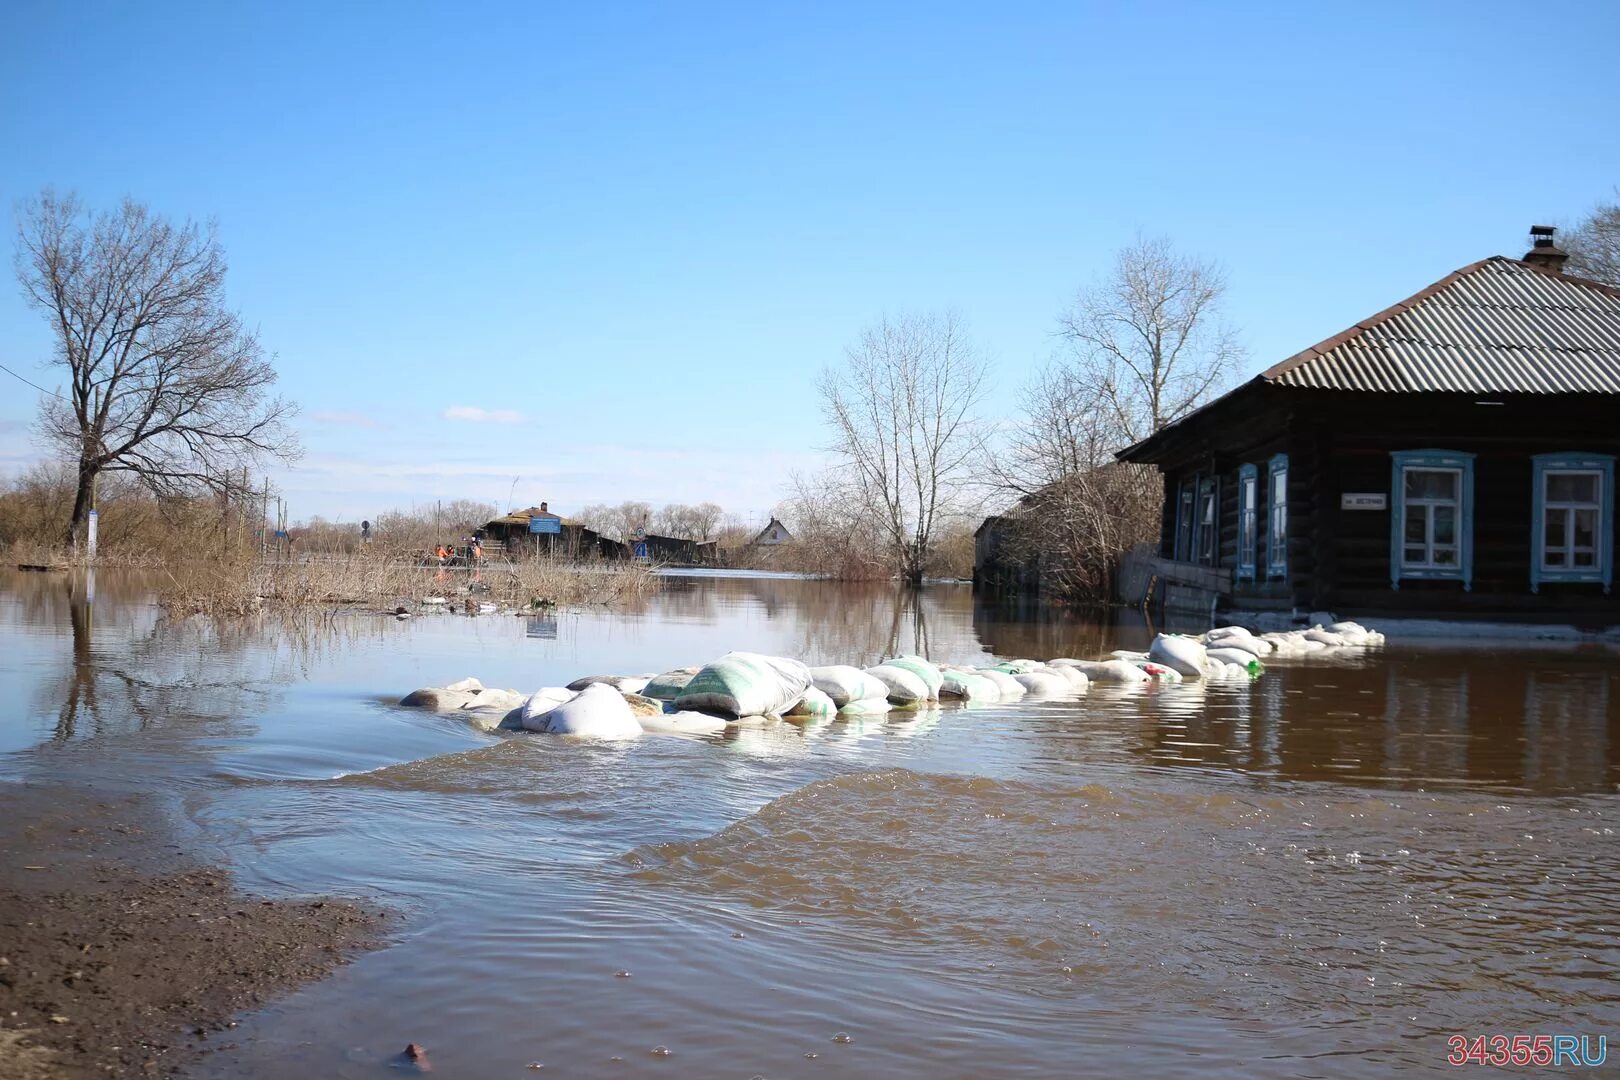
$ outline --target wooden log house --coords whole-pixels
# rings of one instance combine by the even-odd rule
[[[1407,299],[1265,371],[1257,377],[1118,454],[1121,460],[1159,466],[1165,494],[1158,560],[1169,581],[1197,567],[1220,570],[1222,608],[1450,617],[1530,617],[1608,625],[1620,611],[1613,583],[1616,556],[1614,464],[1620,449],[1620,289],[1561,273],[1566,255],[1554,245],[1551,228],[1538,226],[1523,259],[1493,257],[1465,266]]]

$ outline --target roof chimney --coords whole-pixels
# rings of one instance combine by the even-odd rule
[[[544,500],[540,504],[539,508],[542,513],[549,513],[547,504]]]
[[[1533,248],[1523,256],[1522,261],[1559,274],[1569,255],[1554,245],[1555,227],[1544,225],[1534,225],[1529,229]]]

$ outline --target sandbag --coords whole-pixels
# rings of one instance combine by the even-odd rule
[[[887,686],[860,669],[846,664],[811,668],[810,673],[813,686],[828,696],[838,708],[863,700],[887,700],[888,692]]]
[[[1175,682],[1182,681],[1183,675],[1176,669],[1149,661],[1141,661],[1136,665],[1151,679],[1159,681]]]
[[[695,735],[712,735],[722,733],[728,728],[728,722],[725,718],[706,713],[688,711],[684,712],[661,712],[654,716],[642,716],[637,718],[644,732],[655,734]]]
[[[437,711],[456,711],[465,709],[476,695],[466,691],[429,687],[413,691],[400,700],[400,705],[410,707],[425,708]]]
[[[1068,680],[1076,690],[1085,690],[1089,681],[1087,675],[1075,665],[1048,666],[1036,670],[1039,672],[1056,674]]]
[[[594,684],[605,684],[626,693],[642,693],[652,677],[646,676],[625,676],[593,675],[577,679],[567,685],[569,690],[581,691]]]
[[[537,731],[544,730],[544,725],[540,718],[557,706],[573,699],[578,694],[565,688],[549,687],[537,691],[529,697],[522,707],[521,725],[524,729]]]
[[[1258,675],[1266,669],[1254,653],[1247,653],[1241,649],[1228,649],[1222,648],[1205,649],[1205,653],[1214,661],[1220,664],[1236,664],[1251,675]]]
[[[469,696],[464,708],[468,710],[505,713],[526,703],[527,696],[515,690],[489,688],[485,688]]]
[[[1318,626],[1306,631],[1303,635],[1308,642],[1317,642],[1330,647],[1341,647],[1347,644],[1341,635],[1325,630]]]
[[[786,716],[832,716],[838,711],[838,707],[830,696],[814,686],[807,688],[800,700],[787,710]]]
[[[940,690],[940,696],[969,701],[991,702],[1000,700],[1001,695],[997,684],[984,676],[974,673],[951,670],[943,673],[943,680]]]
[[[1075,665],[1075,669],[1086,675],[1091,683],[1134,684],[1148,681],[1149,676],[1136,665],[1127,661],[1115,659],[1104,661],[1082,661]]]
[[[663,701],[640,694],[628,693],[620,691],[632,712],[638,719],[663,713],[666,705]]]
[[[887,700],[892,706],[911,707],[929,699],[929,691],[927,683],[915,673],[907,669],[888,664],[884,664],[867,669],[866,673],[881,682],[887,689]]]
[[[732,652],[705,666],[694,676],[673,703],[678,711],[714,712],[736,717],[758,716],[781,713],[800,699],[811,684],[808,668],[800,661],[744,652]]]
[[[1055,673],[1034,671],[1014,676],[1029,695],[1041,697],[1056,697],[1071,696],[1075,691],[1074,685],[1066,678]]]
[[[1148,649],[1148,660],[1176,671],[1185,678],[1202,678],[1207,658],[1205,646],[1195,639],[1176,635],[1158,634]]]
[[[924,658],[912,654],[883,661],[885,665],[896,666],[909,671],[921,678],[927,687],[929,700],[937,700],[942,684],[942,673],[938,667]]]
[[[550,708],[531,722],[525,717],[525,725],[529,730],[552,734],[607,740],[637,739],[642,733],[642,727],[622,693],[607,684],[591,684],[569,700]]]
[[[656,676],[647,682],[646,686],[641,689],[640,694],[662,701],[673,701],[684,689],[700,669],[696,667],[688,667],[669,671]]]
[[[444,689],[455,692],[456,691],[470,693],[476,692],[483,689],[481,682],[477,678],[470,677],[448,684]]]
[[[886,698],[867,698],[849,702],[838,709],[838,715],[851,717],[880,716],[891,711],[892,707]]]
[[[1013,676],[995,668],[979,669],[974,673],[992,682],[996,686],[1000,700],[1015,700],[1024,696],[1027,691]]]

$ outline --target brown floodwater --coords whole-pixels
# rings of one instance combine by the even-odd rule
[[[154,794],[173,814],[181,844],[231,865],[244,887],[275,895],[319,892],[375,897],[410,914],[405,938],[242,1022],[234,1049],[207,1058],[204,1075],[386,1077],[407,1041],[427,1046],[439,1076],[541,1076],[1334,1077],[1445,1070],[1450,1034],[1620,1034],[1620,883],[1617,717],[1620,659],[1610,648],[1525,641],[1394,641],[1384,650],[1274,664],[1254,683],[1093,690],[1077,700],[944,709],[913,717],[748,727],[711,740],[652,736],[624,746],[486,733],[392,704],[404,691],[469,675],[524,691],[586,674],[647,672],[707,660],[733,647],[859,665],[914,648],[942,661],[1093,655],[1144,645],[1153,631],[1136,615],[1105,625],[1035,606],[979,607],[963,586],[930,586],[918,598],[880,587],[768,578],[685,577],[630,609],[546,616],[343,617],[325,624],[164,622],[136,579],[11,575],[0,580],[0,783],[45,779]]]

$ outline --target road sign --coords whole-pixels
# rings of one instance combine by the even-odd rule
[[[560,518],[549,516],[534,516],[529,519],[529,533],[534,534],[560,534],[562,530]]]
[[[640,560],[648,559],[648,544],[644,541],[636,541],[633,546],[634,558]]]

